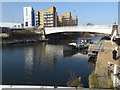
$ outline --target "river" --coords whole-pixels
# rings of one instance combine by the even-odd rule
[[[94,69],[95,65],[88,62],[88,56],[79,52],[66,52],[65,53],[64,48],[66,45],[67,41],[61,41],[64,43],[59,43],[51,42],[53,43],[45,42],[38,43],[20,44],[14,44],[4,45],[1,50],[2,50],[2,84],[7,85],[39,85],[58,86],[66,86],[67,82],[70,78],[71,77],[71,73],[75,74],[78,78],[79,76],[82,78],[82,82],[84,86],[84,87],[88,87],[88,77]]]

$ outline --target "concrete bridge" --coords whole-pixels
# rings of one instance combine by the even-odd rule
[[[59,27],[55,27],[45,28],[45,35],[57,33],[68,32],[92,32],[99,33],[108,34],[112,34],[113,25],[94,25],[92,26],[73,26]]]

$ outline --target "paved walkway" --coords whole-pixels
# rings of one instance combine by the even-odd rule
[[[112,58],[112,51],[116,45],[117,44],[110,42],[112,41],[103,41],[102,44],[105,49],[104,51],[101,51],[98,53],[96,65],[95,72],[98,76],[98,81],[99,87],[104,88],[110,88],[112,86],[112,82],[110,78],[108,76],[108,62],[110,62],[114,64],[114,63],[118,64],[118,60],[116,61],[115,62]]]

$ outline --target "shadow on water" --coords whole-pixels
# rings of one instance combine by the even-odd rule
[[[80,53],[86,55],[87,55],[88,51],[88,49],[76,49],[75,47],[75,49],[71,47],[67,46],[64,45],[63,48],[63,56],[65,57],[69,57],[74,55],[78,53]]]
[[[69,57],[74,55],[78,53],[77,51],[63,51],[63,56],[65,57]]]
[[[95,66],[96,60],[97,57],[93,56],[91,57],[89,57],[88,61],[88,65],[92,68],[96,67]]]

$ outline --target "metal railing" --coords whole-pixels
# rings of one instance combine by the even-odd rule
[[[88,51],[92,50],[93,51],[102,51],[106,48],[102,45],[102,41],[97,44],[91,44],[89,47]]]
[[[114,69],[114,64],[110,64],[112,65],[108,65],[108,76],[111,77],[111,78],[113,82],[114,87],[120,89],[120,67],[118,65],[116,69],[116,74],[114,74],[115,70]]]

